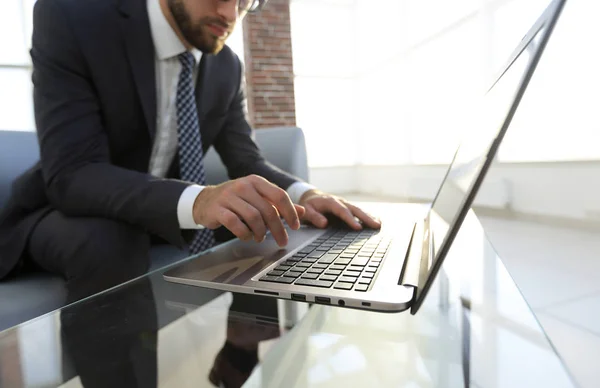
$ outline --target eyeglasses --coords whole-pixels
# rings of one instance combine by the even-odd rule
[[[260,11],[264,5],[265,5],[268,0],[238,0],[238,12],[252,13]]]

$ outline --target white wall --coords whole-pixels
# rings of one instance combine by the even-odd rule
[[[495,209],[527,215],[559,218],[600,224],[600,162],[583,162],[513,163],[493,164],[476,199],[475,206]],[[446,166],[367,166],[311,169],[311,182],[324,190],[341,194],[356,193],[375,195],[390,198],[396,198],[400,201],[409,200],[432,200],[446,170]]]

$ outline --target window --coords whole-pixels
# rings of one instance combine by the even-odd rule
[[[296,79],[297,121],[306,132],[310,166],[436,164],[449,162],[465,129],[461,124],[473,106],[472,101],[481,95],[519,41],[551,0],[455,0],[365,0],[343,1],[291,0],[292,33]],[[600,56],[595,49],[599,28],[594,19],[600,9],[600,3],[572,0],[566,7],[500,152],[499,160],[513,162],[600,158],[600,150],[594,140],[600,121],[593,115],[600,103],[597,91],[600,87]],[[341,151],[331,152],[332,143]]]
[[[31,17],[34,0],[1,0],[0,5],[0,47],[3,47],[0,51],[0,129],[29,130],[34,130],[32,95],[32,89],[30,77],[30,60],[28,52],[30,47],[31,25]]]

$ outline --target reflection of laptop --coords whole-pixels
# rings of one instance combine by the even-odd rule
[[[423,301],[457,233],[492,162],[543,51],[562,8],[566,0],[554,0],[522,40],[505,67],[486,94],[474,128],[457,151],[433,203],[424,220],[406,220],[406,228],[385,229],[386,219],[382,217],[384,227],[382,231],[366,230],[358,232],[342,228],[330,228],[322,230],[306,226],[297,231],[288,229],[289,243],[285,249],[280,249],[270,235],[260,244],[236,240],[216,247],[166,272],[163,277],[168,281],[235,292],[264,295],[279,298],[380,311],[402,311],[410,308],[414,314]]]

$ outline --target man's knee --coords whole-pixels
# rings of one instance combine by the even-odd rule
[[[86,217],[67,217],[58,212],[53,212],[41,222],[33,233],[30,252],[34,259],[41,267],[64,276],[68,281],[78,278],[98,281],[104,284],[111,284],[141,275],[149,269],[149,253],[150,241],[149,236],[140,229],[130,225],[109,219]]]
[[[149,251],[150,243],[149,236],[139,229],[127,224],[107,219],[88,219],[86,227],[88,235],[80,246],[80,255],[75,254],[70,265],[76,273],[66,273],[67,276],[92,275],[121,278],[130,278],[145,273],[149,267]]]

